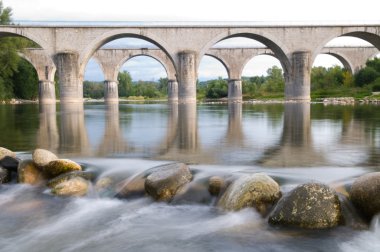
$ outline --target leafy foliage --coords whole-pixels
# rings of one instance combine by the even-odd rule
[[[22,60],[18,53],[27,47],[36,47],[37,45],[33,42],[27,39],[18,37],[2,37],[0,40],[0,100],[10,99],[14,97],[21,98],[36,98],[35,91],[38,86],[38,78],[35,78],[35,71],[30,64]],[[4,8],[2,1],[0,0],[0,25],[11,24],[12,11],[10,7]]]

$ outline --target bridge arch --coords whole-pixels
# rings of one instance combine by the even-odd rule
[[[143,56],[151,58],[155,60],[162,65],[166,72],[168,79],[175,79],[175,69],[173,65],[170,65],[170,62],[166,62],[165,60],[160,57],[156,55],[153,55],[147,52],[148,53],[141,53],[131,54],[125,57],[117,63],[114,74],[114,78],[117,79],[117,76],[121,68],[125,63],[134,58],[138,57]]]
[[[280,41],[273,37],[267,33],[265,34],[261,32],[255,32],[250,29],[230,29],[227,31],[223,32],[216,36],[211,40],[201,49],[200,53],[200,57],[204,55],[212,46],[218,42],[231,38],[243,37],[255,40],[260,42],[266,46],[273,51],[273,52],[279,60],[284,70],[285,74],[291,73],[291,62],[287,56],[288,50],[286,46]]]
[[[270,56],[280,61],[281,64],[281,62],[274,53],[270,50],[265,50],[261,52],[260,52],[257,54],[253,55],[245,60],[242,65],[240,72],[241,70],[240,75],[242,75],[244,70],[249,62],[253,59],[258,56],[264,56],[262,55],[269,56]]]
[[[321,54],[331,55],[332,56],[339,60],[342,64],[344,68],[352,74],[354,74],[354,67],[352,63],[342,55],[340,53],[331,51],[332,52],[322,52]]]
[[[226,61],[220,57],[218,57],[218,56],[211,53],[206,53],[205,56],[207,56],[211,57],[215,59],[221,63],[225,69],[227,73],[228,78],[230,79],[231,77],[231,66],[229,66],[227,61]],[[199,65],[198,68],[199,70]]]
[[[33,66],[37,73],[40,82],[41,81],[54,81],[54,79],[56,71],[56,67],[52,59],[51,58],[44,50],[40,49],[26,49],[18,53],[19,56],[26,60]]]
[[[42,38],[42,36],[38,36],[38,34],[34,35],[35,34],[26,31],[26,29],[19,29],[12,27],[1,27],[0,25],[0,38],[7,37],[19,37],[27,39],[35,43],[40,47],[44,49],[45,49],[49,48],[45,42]]]
[[[111,41],[122,38],[136,38],[144,40],[149,42],[155,45],[165,52],[165,53],[173,64],[175,66],[173,58],[173,54],[168,51],[169,46],[160,38],[143,30],[139,29],[131,28],[130,29],[126,28],[127,29],[122,29],[112,30],[103,34],[92,41],[86,47],[82,52],[79,58],[80,66],[80,76],[83,76],[84,70],[89,60],[94,53],[98,49],[105,44]]]
[[[333,29],[329,36],[325,36],[325,37],[318,46],[313,52],[311,60],[313,63],[318,54],[320,54],[323,48],[329,42],[335,38],[342,37],[353,37],[361,39],[368,42],[378,49],[379,51],[380,49],[380,35],[378,29],[372,28],[367,28],[364,30],[360,30],[360,29],[364,29],[360,27],[356,28],[350,27],[352,28],[340,29]],[[359,30],[355,30],[355,29],[359,29]]]

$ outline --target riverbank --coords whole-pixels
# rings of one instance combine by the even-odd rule
[[[380,95],[376,94],[377,95],[368,96],[361,99],[356,99],[353,97],[336,97],[322,98],[312,99],[309,103],[321,103],[331,105],[343,105],[366,104],[380,104]],[[276,99],[252,99],[240,101],[236,101],[232,103],[255,104],[275,104],[296,103],[303,102],[305,101],[293,100],[286,100],[282,98],[278,98]],[[119,98],[119,102],[131,102],[135,103],[156,102],[167,102],[167,99],[139,99]],[[12,100],[0,101],[0,104],[37,104],[38,100],[11,99]],[[197,101],[200,104],[219,104],[228,103],[228,98],[222,98],[220,99],[209,99]],[[84,103],[101,103],[105,102],[104,99],[100,99],[84,98]],[[57,104],[61,101],[57,100]]]

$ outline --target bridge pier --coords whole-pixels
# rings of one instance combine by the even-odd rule
[[[242,83],[241,79],[229,79],[228,82],[228,101],[231,102],[235,102],[242,101]]]
[[[105,80],[104,83],[104,101],[108,103],[117,103],[119,102],[118,93],[118,83],[117,81],[113,81]]]
[[[83,102],[83,87],[82,78],[80,78],[79,72],[78,55],[75,53],[64,52],[66,53],[59,53],[55,55],[55,59],[58,73],[60,89],[60,98],[61,102]]]
[[[293,52],[292,61],[292,66],[291,73],[285,76],[285,100],[299,100],[310,101],[310,86],[311,64],[311,53],[304,51]]]
[[[175,80],[170,79],[169,81],[168,79],[168,101],[171,102],[177,102],[178,100],[178,82]]]
[[[196,56],[195,52],[191,51],[184,51],[179,54],[179,84],[178,99],[179,103],[187,103],[196,102],[196,82],[197,78],[196,69]]]
[[[55,84],[54,81],[44,80],[40,80],[39,83],[39,103],[42,104],[52,104],[56,102],[55,88]]]

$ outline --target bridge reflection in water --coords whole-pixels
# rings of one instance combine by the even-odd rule
[[[212,164],[245,164],[272,167],[322,166],[336,163],[339,152],[347,151],[346,146],[351,145],[349,151],[363,158],[357,163],[378,164],[379,144],[376,140],[376,124],[373,131],[368,131],[365,121],[355,119],[351,108],[341,108],[340,114],[351,114],[341,119],[333,119],[339,121],[340,127],[337,131],[337,123],[332,124],[335,132],[334,139],[314,139],[321,127],[312,127],[311,107],[310,103],[291,103],[271,108],[265,105],[248,105],[237,103],[215,106],[208,110],[194,103],[186,104],[168,104],[152,105],[146,104],[136,105],[124,104],[86,105],[75,103],[71,104],[61,104],[57,113],[55,105],[40,105],[39,126],[37,133],[37,146],[51,150],[64,156],[84,157],[89,156],[124,156],[165,160],[175,160],[189,163]],[[95,115],[90,111],[96,111],[96,122],[91,121],[90,117]],[[270,121],[276,123],[269,127]],[[334,120],[329,117],[323,120]],[[145,129],[141,129],[141,125],[145,125]],[[319,118],[313,119],[318,122]]]

